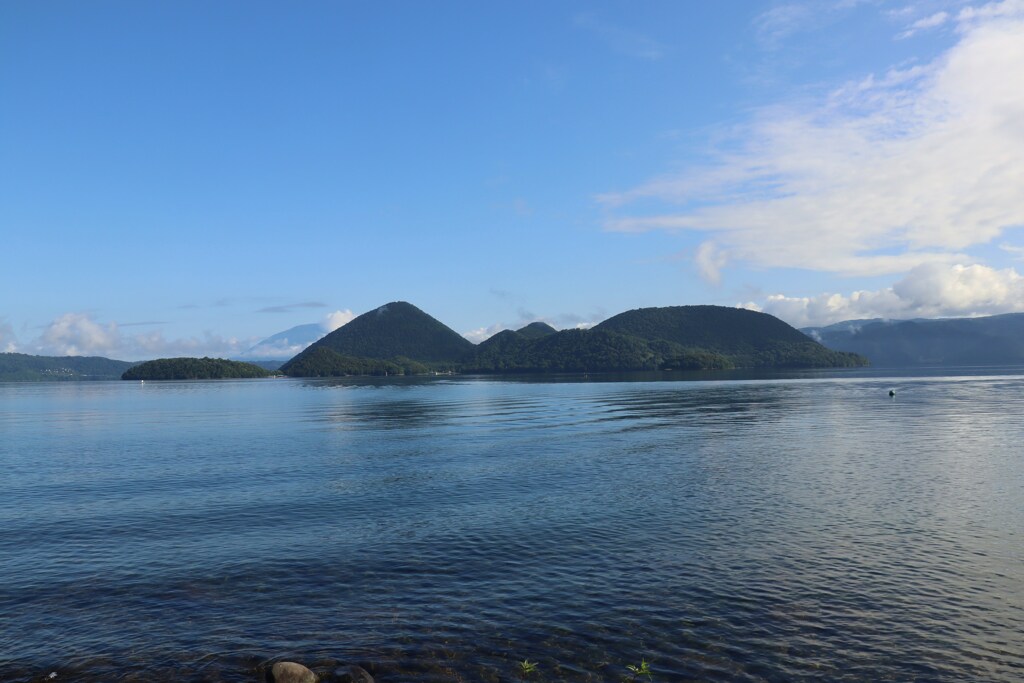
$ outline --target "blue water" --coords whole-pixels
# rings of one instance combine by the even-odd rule
[[[880,377],[862,372],[779,379],[704,381],[604,381],[542,382],[463,378],[378,381],[257,380],[212,382],[0,384],[0,680],[108,680],[256,681],[267,662],[291,658],[325,670],[337,662],[361,663],[381,681],[514,681],[522,659],[538,662],[538,681],[619,681],[642,658],[651,663],[654,681],[1015,681],[1024,679],[1024,381],[1021,375]]]

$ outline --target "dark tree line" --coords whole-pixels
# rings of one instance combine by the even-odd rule
[[[122,380],[179,380],[212,379],[255,378],[267,377],[271,374],[262,368],[249,363],[204,357],[205,358],[181,358],[159,359],[145,362],[131,368],[123,373]]]

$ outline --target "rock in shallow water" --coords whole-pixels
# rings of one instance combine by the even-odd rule
[[[271,669],[271,681],[274,683],[317,683],[317,676],[311,670],[300,664],[293,662],[277,662]]]
[[[334,671],[334,680],[338,683],[375,683],[373,678],[366,670],[359,666],[355,665],[340,667]]]

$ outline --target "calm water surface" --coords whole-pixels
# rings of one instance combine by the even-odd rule
[[[112,680],[255,681],[264,663],[285,657],[324,667],[335,661],[362,663],[382,681],[513,681],[521,659],[539,662],[539,681],[618,681],[641,657],[651,662],[655,681],[1020,681],[1024,677],[1024,378],[1017,375],[885,378],[851,375],[808,379],[692,382],[523,382],[457,378],[382,383],[280,380],[174,383],[0,384],[0,680]]]

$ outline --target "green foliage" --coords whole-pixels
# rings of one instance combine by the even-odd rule
[[[343,355],[327,347],[311,347],[280,368],[281,373],[294,377],[337,377],[359,375],[383,376],[388,375],[427,374],[431,369],[421,363],[402,357],[398,357],[391,360],[384,360]]]
[[[525,680],[537,672],[537,662],[531,662],[527,659],[525,659],[518,663],[519,669],[519,673],[521,680]]]
[[[661,364],[659,369],[666,370],[726,370],[736,368],[735,362],[730,358],[726,356],[701,349],[684,349],[680,352],[668,355]]]
[[[567,330],[531,340],[517,332],[504,331],[481,343],[472,357],[464,361],[461,367],[463,372],[492,373],[523,372],[596,372],[674,370],[722,370],[738,368],[790,367],[850,367],[864,364],[864,359],[851,354],[831,351],[807,338],[795,342],[766,339],[756,348],[742,355],[715,348],[687,347],[665,339],[646,339],[598,328],[590,330]]]
[[[83,357],[75,356],[59,357],[37,356],[18,353],[0,353],[0,381],[49,381],[114,380],[119,378],[133,363],[98,357]]]
[[[867,360],[856,355],[827,349],[782,321],[769,315],[741,309],[716,306],[678,306],[674,307],[638,309],[615,316],[588,331],[571,330],[530,338],[520,332],[503,332],[480,344],[475,355],[464,363],[463,371],[484,372],[598,372],[640,370],[714,370],[740,368],[797,367],[849,367],[865,365]]]
[[[704,305],[636,309],[619,314],[595,326],[594,330],[610,330],[648,340],[666,340],[687,348],[703,349],[725,355],[752,354],[772,341],[794,343],[810,341],[808,337],[779,319],[767,314],[738,308]]]
[[[576,330],[565,330],[535,339],[527,339],[518,333],[509,331],[496,335],[479,346],[475,355],[463,363],[463,372],[578,372],[658,369],[660,358],[643,340],[611,332]]]
[[[557,329],[546,323],[537,321],[529,324],[516,331],[521,335],[529,339],[534,339],[556,333]]]
[[[267,377],[270,373],[255,365],[248,363],[204,357],[205,358],[180,358],[160,359],[144,362],[129,369],[122,374],[123,380],[185,380],[208,379],[251,378]]]
[[[639,665],[627,665],[626,667],[631,673],[630,681],[636,681],[641,676],[646,676],[648,680],[652,680],[652,673],[648,662],[644,658]]]
[[[749,366],[761,368],[781,367],[790,368],[831,367],[857,367],[867,365],[866,359],[853,353],[831,350],[814,341],[808,340],[794,343],[786,342],[775,342],[747,357]]]

